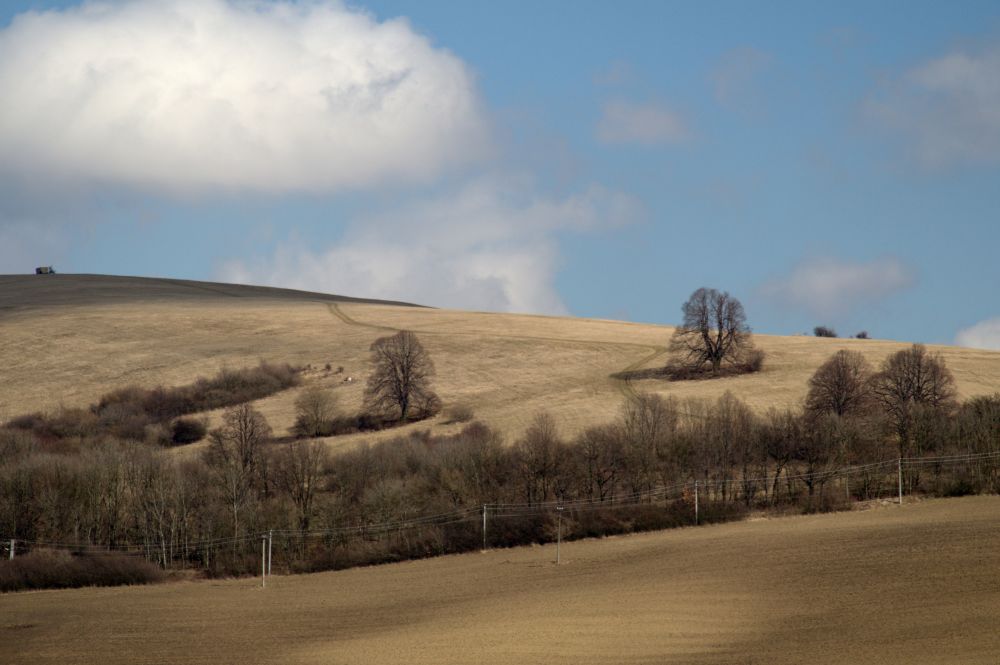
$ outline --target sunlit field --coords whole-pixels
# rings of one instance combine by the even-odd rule
[[[344,411],[359,409],[369,364],[368,348],[374,339],[402,328],[415,331],[432,356],[437,372],[435,387],[446,406],[461,404],[471,407],[476,417],[515,440],[539,410],[550,411],[565,437],[613,418],[629,391],[648,391],[679,398],[716,398],[728,389],[760,413],[770,407],[796,407],[805,396],[808,378],[829,355],[842,347],[860,351],[875,365],[907,344],[888,341],[757,335],[754,342],[768,354],[762,373],[705,381],[667,382],[653,378],[629,383],[613,377],[624,370],[662,366],[672,327],[600,320],[471,312],[352,302],[302,292],[169,280],[55,275],[47,277],[23,276],[0,277],[0,361],[5,369],[0,395],[0,419],[31,411],[90,405],[105,391],[131,384],[147,387],[184,384],[222,369],[256,365],[261,360],[309,367],[302,386],[257,402],[277,434],[286,434],[294,419],[293,401],[300,390],[313,384],[333,388]],[[935,347],[954,374],[960,398],[996,392],[1000,383],[1000,353],[952,347]],[[441,417],[378,434],[350,435],[327,440],[334,449],[421,428],[444,434],[461,427]]]

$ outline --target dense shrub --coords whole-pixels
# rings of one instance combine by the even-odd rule
[[[813,330],[815,337],[835,338],[839,336],[833,328],[825,326],[816,326]]]
[[[33,432],[42,439],[58,439],[83,438],[96,434],[100,428],[100,423],[94,415],[85,409],[71,408],[73,409],[62,408],[51,415],[46,415],[39,412],[13,418],[7,423],[7,427],[20,430]]]
[[[238,370],[223,369],[213,378],[199,380],[190,385],[171,388],[159,387],[148,389],[132,386],[115,390],[104,395],[89,409],[63,408],[52,414],[33,413],[12,418],[5,428],[32,432],[43,441],[78,439],[100,436],[165,445],[183,442],[176,439],[169,422],[183,415],[235,405],[262,398],[298,384],[300,379],[297,370],[289,365],[262,363],[258,367]],[[182,425],[182,435],[189,438],[197,432],[197,426]]]
[[[869,333],[866,331],[860,331],[853,336],[857,339],[869,339]]]
[[[8,561],[0,561],[0,591],[4,592],[33,589],[71,588],[89,586],[108,586],[144,584],[162,581],[166,575],[159,567],[141,558],[117,553],[105,553],[82,555],[73,555],[66,551],[46,550],[36,550]]]
[[[473,409],[469,406],[464,404],[457,404],[446,409],[444,413],[445,421],[450,424],[457,423],[464,423],[472,421],[475,416]]]
[[[213,377],[199,379],[193,384],[172,388],[158,387],[151,389],[132,387],[123,388],[104,395],[91,410],[103,418],[107,413],[132,414],[145,414],[150,421],[165,422],[183,415],[222,408],[263,398],[296,385],[300,382],[298,371],[289,365],[262,362],[256,367],[236,370],[224,369]]]
[[[754,348],[747,350],[731,363],[722,365],[717,372],[712,372],[710,368],[692,366],[688,364],[676,362],[670,362],[663,369],[650,372],[641,370],[633,373],[614,375],[618,378],[646,378],[650,376],[664,376],[673,381],[697,380],[739,375],[758,372],[762,370],[766,354],[763,350]]]
[[[207,434],[207,425],[204,419],[188,418],[179,418],[172,424],[170,441],[174,444],[179,445],[193,443],[202,439]]]
[[[765,357],[765,351],[758,349],[753,349],[744,354],[736,366],[739,373],[754,373],[762,370]]]

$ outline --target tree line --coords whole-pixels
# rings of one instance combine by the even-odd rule
[[[277,444],[267,419],[248,402],[226,408],[201,455],[176,457],[143,440],[117,437],[105,432],[79,438],[72,449],[50,446],[36,430],[0,427],[0,535],[32,543],[133,550],[163,565],[192,565],[216,575],[258,570],[256,538],[268,530],[280,531],[279,560],[289,570],[310,570],[467,550],[481,546],[479,517],[391,533],[375,533],[371,527],[459,511],[471,515],[486,505],[546,506],[553,502],[591,501],[589,510],[568,511],[564,537],[591,536],[692,523],[692,497],[656,492],[698,480],[702,521],[734,518],[752,509],[835,510],[850,498],[864,500],[887,495],[895,478],[878,471],[859,473],[844,493],[824,470],[918,456],[1000,452],[1000,395],[957,402],[953,380],[942,358],[917,345],[890,355],[876,371],[856,352],[837,351],[812,376],[803,408],[755,412],[729,392],[714,400],[684,400],[645,393],[623,402],[615,420],[565,438],[552,415],[539,411],[522,434],[510,442],[489,426],[474,421],[452,436],[432,436],[426,429],[332,457],[321,441],[305,438]],[[985,462],[957,471],[949,467],[907,474],[907,490],[946,495],[1000,490],[996,463]],[[399,419],[430,393],[431,366],[410,374],[376,360],[376,372],[392,368],[392,376],[369,384],[368,392],[385,396],[383,411]],[[552,517],[542,509],[491,515],[490,547],[543,541],[553,538]],[[403,358],[419,357],[415,335],[401,346]],[[300,422],[309,405],[301,399]]]

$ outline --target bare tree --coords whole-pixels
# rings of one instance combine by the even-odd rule
[[[323,472],[328,460],[328,452],[325,446],[320,442],[293,441],[278,454],[276,462],[276,473],[278,486],[290,497],[296,509],[298,525],[302,532],[308,531],[314,512],[314,500],[323,476]]]
[[[728,293],[699,287],[682,307],[684,316],[682,324],[677,327],[670,342],[671,362],[680,373],[698,373],[708,367],[713,374],[718,374],[724,364],[746,370],[756,363],[758,367],[762,359],[761,352],[754,352],[751,333],[742,304]]]
[[[371,346],[373,370],[368,379],[365,392],[365,403],[368,410],[375,413],[386,413],[397,412],[399,421],[405,421],[412,407],[417,406],[424,410],[439,401],[431,388],[430,380],[434,373],[434,366],[430,357],[414,333],[407,331],[401,331],[394,335],[377,339]]]
[[[222,426],[211,432],[209,446],[205,454],[205,461],[216,477],[232,516],[234,538],[239,538],[241,514],[254,497],[254,492],[259,479],[262,463],[262,447],[271,436],[271,429],[263,415],[247,402],[224,410]]]
[[[551,496],[559,494],[558,482],[565,466],[567,453],[565,444],[560,439],[554,419],[550,414],[544,412],[537,414],[523,436],[514,446],[515,461],[518,473],[524,484],[525,496],[529,504],[546,501]]]
[[[576,444],[580,459],[583,478],[583,488],[588,498],[603,501],[613,497],[616,481],[625,463],[625,457],[622,446],[622,436],[621,427],[616,425],[590,427],[578,436]]]
[[[336,401],[335,396],[331,391],[322,389],[318,386],[312,386],[303,391],[295,400],[296,420],[294,427],[294,431],[296,435],[307,437],[322,436],[330,432],[330,424],[337,414]]]
[[[652,490],[661,462],[668,466],[671,461],[672,453],[671,442],[678,426],[679,416],[678,404],[674,398],[666,399],[654,394],[643,393],[623,403],[619,418],[619,425],[628,480],[633,492]]]
[[[802,480],[807,487],[809,496],[813,496],[817,487],[821,488],[830,478],[822,472],[828,470],[841,446],[842,428],[842,418],[830,413],[826,413],[818,417],[812,425],[804,432],[795,449],[794,458],[802,464]]]
[[[923,345],[915,344],[888,357],[883,363],[880,372],[874,376],[874,393],[894,424],[899,437],[900,455],[908,451],[915,407],[946,411],[950,411],[956,406],[956,390],[953,376],[940,355],[929,353]]]
[[[833,413],[842,417],[860,415],[867,412],[873,404],[872,382],[872,368],[861,353],[856,351],[840,350],[835,353],[817,369],[809,381],[809,389],[806,399],[806,411],[815,416],[827,413]]]
[[[758,429],[760,441],[764,453],[774,466],[774,473],[771,490],[771,503],[776,502],[778,497],[778,488],[782,471],[787,469],[795,456],[800,442],[804,438],[803,429],[803,420],[800,415],[790,410],[779,411],[773,408],[767,412]]]

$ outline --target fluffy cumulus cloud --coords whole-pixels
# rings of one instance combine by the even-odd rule
[[[843,261],[833,258],[823,258],[801,262],[789,275],[769,282],[762,288],[764,295],[784,305],[806,310],[822,316],[833,316],[846,313],[853,308],[882,300],[913,285],[915,281],[914,271],[897,258],[885,257],[866,262],[855,262]]]
[[[961,346],[992,350],[1000,350],[1000,317],[996,317],[978,323],[959,331],[956,336],[956,344]]]
[[[937,167],[966,162],[1000,162],[1000,44],[975,52],[957,51],[922,64],[885,83],[880,91],[868,101],[867,110],[877,121],[894,131],[905,141],[913,155],[924,165]]]
[[[602,116],[597,124],[597,136],[600,141],[607,144],[628,144],[651,145],[675,143],[685,140],[689,135],[688,128],[680,115],[667,107],[655,104],[643,104],[620,100],[613,100],[604,105]]]
[[[272,256],[256,261],[237,260],[222,266],[218,277],[226,281],[267,284],[367,297],[408,301],[437,306],[483,310],[561,314],[567,311],[555,288],[554,277],[559,258],[554,233],[591,230],[627,223],[642,214],[638,204],[628,196],[595,186],[575,196],[552,198],[534,196],[525,184],[501,178],[482,178],[446,195],[355,221],[339,243],[321,251],[295,243],[284,245]]]
[[[451,166],[477,159],[489,149],[488,131],[472,74],[461,60],[417,34],[404,19],[379,22],[367,14],[334,2],[268,3],[227,0],[141,0],[129,2],[90,3],[60,11],[22,13],[0,32],[0,173],[43,174],[50,179],[188,192],[222,188],[273,191],[328,191],[367,186],[389,180],[425,180]]]

